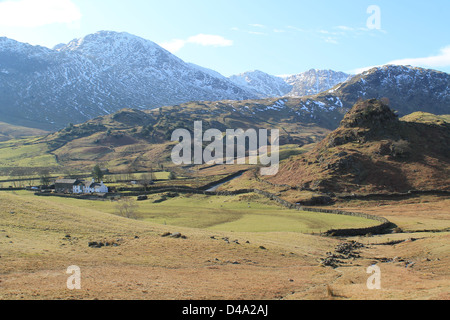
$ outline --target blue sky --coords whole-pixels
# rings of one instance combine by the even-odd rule
[[[334,1],[272,0],[105,0],[0,0],[0,35],[24,42],[51,47],[102,30],[125,31],[153,41],[172,52],[185,61],[213,69],[226,76],[251,70],[259,70],[275,75],[300,73],[312,68],[354,72],[365,68],[389,63],[408,64],[450,72],[450,0],[421,1],[349,0]]]

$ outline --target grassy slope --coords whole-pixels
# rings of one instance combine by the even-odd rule
[[[48,147],[45,143],[41,143],[39,138],[25,138],[27,139],[11,140],[4,142],[0,142],[0,167],[52,167],[57,166],[56,157],[50,154]]]
[[[422,112],[416,112],[409,115],[405,116],[401,118],[402,121],[411,122],[430,124],[435,124],[440,125],[444,123],[450,123],[450,115],[435,115],[430,113]]]
[[[3,122],[0,121],[0,141],[6,141],[11,139],[15,139],[24,137],[37,136],[48,134],[48,132],[43,130],[38,129],[19,126],[13,125]]]
[[[327,294],[327,286],[331,287],[338,299],[398,299],[431,298],[448,299],[448,262],[448,234],[430,234],[431,238],[398,245],[395,250],[385,246],[370,246],[360,252],[363,258],[337,270],[319,267],[317,261],[338,244],[338,240],[289,232],[255,233],[226,232],[159,225],[152,223],[125,219],[91,208],[80,206],[76,203],[66,203],[47,198],[37,198],[26,195],[0,192],[0,247],[1,251],[0,278],[0,299],[251,299],[331,299]],[[399,256],[416,262],[415,267],[406,269],[403,263],[381,263],[383,274],[381,291],[367,290],[365,286],[367,280],[366,267],[374,263],[374,257],[390,257]],[[66,289],[67,266],[78,265],[82,272],[82,291],[70,291]],[[115,240],[122,239],[119,247],[92,249],[87,246],[87,241]],[[183,233],[187,236],[187,240],[164,238],[159,236],[166,231]],[[232,243],[228,244],[220,239],[225,236],[240,241],[240,245]],[[372,239],[359,239],[365,243]],[[218,240],[210,239],[213,234]],[[262,245],[268,250],[260,250]]]

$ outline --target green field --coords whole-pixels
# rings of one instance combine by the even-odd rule
[[[58,165],[55,156],[50,154],[48,148],[47,144],[37,142],[37,138],[28,138],[30,139],[12,140],[4,142],[0,142],[0,167],[27,167],[31,168],[36,167],[54,167]]]
[[[319,213],[303,212],[286,209],[258,195],[253,194],[229,197],[225,196],[183,195],[175,198],[171,198],[161,203],[153,203],[153,201],[161,198],[162,194],[150,196],[149,200],[140,202],[133,200],[138,205],[137,212],[142,220],[156,224],[205,229],[220,231],[245,232],[284,232],[315,233],[326,231],[330,229],[367,227],[377,225],[375,221],[354,217]],[[81,200],[55,197],[45,197],[53,203],[58,203],[75,207],[79,210],[90,209],[112,214],[117,214],[117,202]],[[31,193],[20,192],[16,194],[34,197]]]
[[[304,212],[284,208],[258,196],[251,196],[251,200],[245,199],[249,196],[219,197],[211,197],[196,195],[189,198],[181,197],[168,200],[160,204],[153,204],[147,210],[141,207],[145,220],[157,223],[165,223],[172,225],[201,228],[220,231],[245,232],[295,232],[308,233],[324,231],[335,228],[353,228],[373,226],[376,222],[361,218],[318,213]]]

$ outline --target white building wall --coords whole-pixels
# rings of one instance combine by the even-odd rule
[[[96,187],[95,190],[96,193],[108,193],[108,188],[102,183],[100,187]]]
[[[84,193],[88,193],[86,194],[93,193],[108,193],[109,189],[102,182],[101,185],[93,188],[88,187],[84,187]]]

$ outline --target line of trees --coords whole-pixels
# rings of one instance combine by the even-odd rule
[[[47,187],[51,185],[57,177],[55,177],[55,173],[52,173],[50,168],[16,168],[4,173],[12,178],[4,181],[8,186],[15,188],[22,188],[34,186],[42,186]],[[131,165],[123,174],[118,174],[119,178],[107,175],[109,171],[101,167],[100,164],[96,164],[91,171],[92,178],[97,182],[105,181],[106,182],[115,182],[116,180],[129,181],[136,181],[136,183],[144,187],[145,190],[157,180],[152,167],[148,172],[136,175]],[[71,169],[64,169],[62,176],[69,179],[74,179],[79,178],[83,175]],[[168,179],[173,180],[177,179],[177,175],[173,171],[169,171]],[[164,171],[165,167],[161,164],[158,164],[158,170]]]

